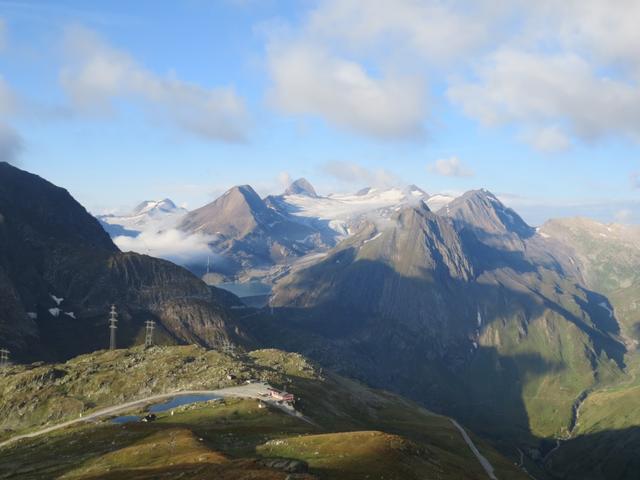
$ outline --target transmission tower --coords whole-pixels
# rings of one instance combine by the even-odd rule
[[[235,345],[229,341],[230,340],[225,339],[222,345],[222,350],[225,354],[230,355],[234,353],[235,351]]]
[[[6,349],[0,349],[0,368],[2,368],[8,366],[9,362],[9,357],[10,351]]]
[[[116,347],[116,335],[117,325],[118,319],[117,321],[118,314],[117,314],[115,305],[112,305],[110,312],[109,326],[110,332],[110,350],[114,350]]]
[[[155,322],[151,320],[147,320],[145,323],[146,330],[145,341],[145,347],[151,347],[153,344],[153,331],[155,327]]]

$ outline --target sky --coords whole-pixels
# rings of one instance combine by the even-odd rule
[[[579,214],[610,222],[640,223],[640,3],[635,0],[479,0],[475,2],[436,0],[186,0],[182,2],[133,1],[0,1],[0,161],[8,161],[66,188],[92,213],[124,212],[143,200],[169,198],[187,208],[198,208],[236,184],[250,184],[262,195],[281,192],[292,178],[307,177],[320,193],[355,191],[366,186],[382,187],[415,184],[429,193],[459,194],[473,188],[488,188],[535,225],[548,218]]]

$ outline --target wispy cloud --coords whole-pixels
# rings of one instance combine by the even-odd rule
[[[476,174],[469,168],[463,165],[459,158],[455,156],[449,158],[436,160],[434,163],[430,164],[427,168],[429,172],[434,173],[438,175],[450,177],[471,177]]]
[[[60,72],[60,82],[76,109],[84,113],[110,113],[115,107],[115,102],[122,99],[138,103],[155,119],[158,115],[177,127],[205,139],[233,142],[242,141],[246,138],[249,120],[243,101],[232,87],[220,87],[208,88],[179,79],[173,74],[160,76],[142,66],[130,55],[109,45],[91,30],[76,26],[67,29],[64,42],[66,61]]]
[[[18,107],[18,101],[15,93],[0,75],[0,161],[15,163],[24,146],[24,142],[21,136],[9,123],[17,113]],[[0,23],[0,37],[2,27],[3,23]]]
[[[24,144],[23,140],[19,134],[14,129],[7,125],[0,123],[0,161],[4,161],[10,163],[16,163],[20,153],[22,152]]]
[[[325,163],[321,167],[321,171],[334,179],[351,186],[372,187],[380,187],[385,188],[395,186],[401,186],[405,184],[397,175],[385,169],[370,169],[356,163],[344,161],[334,161]]]

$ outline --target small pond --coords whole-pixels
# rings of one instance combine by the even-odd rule
[[[126,416],[121,416],[111,419],[111,422],[117,424],[123,424],[140,421],[141,417],[140,416],[132,415],[124,415]]]
[[[168,401],[163,403],[152,405],[148,410],[149,412],[154,413],[159,413],[185,405],[193,403],[204,402],[220,398],[219,396],[213,395],[184,395],[178,396],[172,398]]]
[[[152,405],[147,409],[151,413],[160,413],[185,405],[213,400],[222,398],[215,395],[183,395],[174,397],[167,401],[162,403]],[[123,415],[111,419],[111,422],[117,424],[124,424],[132,422],[137,422],[141,420],[143,416],[131,415]]]

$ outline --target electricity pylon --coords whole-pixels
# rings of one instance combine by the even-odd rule
[[[235,353],[235,345],[228,340],[226,338],[223,342],[222,346],[222,350],[225,354],[230,355],[234,353]]]
[[[114,350],[116,347],[116,335],[117,325],[118,319],[117,321],[118,314],[117,314],[115,305],[112,305],[110,312],[109,326],[110,332],[110,350]]]
[[[9,357],[10,351],[6,349],[0,349],[0,368],[2,368],[8,366],[9,362]]]
[[[145,323],[146,330],[145,341],[145,347],[151,347],[153,344],[153,331],[155,327],[155,322],[151,320],[147,320]]]

